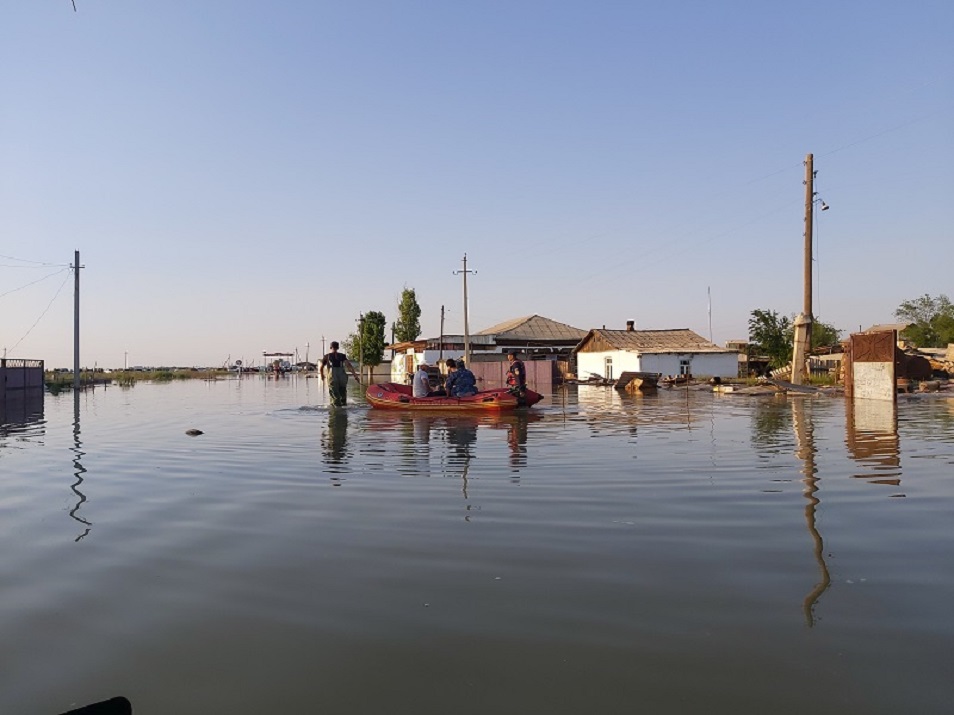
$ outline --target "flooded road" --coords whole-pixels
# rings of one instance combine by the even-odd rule
[[[954,398],[941,396],[902,398],[896,415],[870,403],[853,408],[839,397],[749,397],[676,390],[629,398],[607,388],[580,386],[557,392],[528,413],[501,417],[423,416],[369,410],[356,392],[347,409],[334,410],[317,379],[248,379],[116,387],[13,406],[0,415],[0,589],[0,713],[55,713],[117,695],[129,697],[136,713],[280,712],[631,713],[949,713],[952,700],[950,655],[954,646]]]

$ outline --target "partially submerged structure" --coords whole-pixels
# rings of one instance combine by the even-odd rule
[[[688,329],[636,330],[633,321],[628,321],[626,330],[591,329],[575,349],[577,374],[582,380],[593,374],[610,381],[624,372],[651,373],[676,376],[681,375],[728,378],[736,377],[738,372],[738,351],[718,346]]]
[[[525,361],[545,360],[554,363],[554,369],[558,374],[567,372],[567,365],[573,350],[585,335],[587,331],[535,314],[506,321],[469,336],[469,345],[471,353],[471,368],[477,370],[480,363],[503,363],[508,350],[516,350]],[[392,350],[391,377],[393,382],[404,383],[422,361],[433,366],[449,358],[460,358],[464,351],[464,335],[445,335],[438,337],[409,341],[388,346]]]

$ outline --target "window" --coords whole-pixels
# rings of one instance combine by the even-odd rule
[[[680,375],[690,375],[691,373],[690,366],[691,360],[688,358],[680,358]]]
[[[604,378],[608,380],[613,380],[613,361],[611,356],[609,356],[604,359]]]

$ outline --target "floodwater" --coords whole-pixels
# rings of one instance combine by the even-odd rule
[[[357,392],[346,410],[333,410],[318,379],[247,379],[113,387],[5,407],[0,421],[0,712],[51,715],[118,695],[129,698],[137,715],[207,713],[813,713],[951,713],[954,700],[954,398],[945,395],[901,399],[896,414],[870,402],[851,410],[841,397],[749,397],[678,390],[631,398],[597,386],[558,391],[528,414],[493,418],[388,414],[368,409]]]

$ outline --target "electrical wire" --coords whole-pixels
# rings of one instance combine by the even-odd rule
[[[48,311],[70,278],[70,275],[68,274],[58,289],[49,303],[34,323],[20,339],[13,346],[10,350],[12,352],[23,342],[42,319]]]
[[[71,269],[67,266],[58,271],[49,274],[41,278],[26,284],[17,288],[15,288],[0,294],[0,298],[1,298],[35,284],[66,271]]]
[[[0,259],[3,259],[36,265],[36,266],[53,267],[69,267],[69,264],[54,263],[35,261],[27,259],[23,259],[7,255],[0,254]],[[5,266],[8,267],[28,267],[26,266]]]

